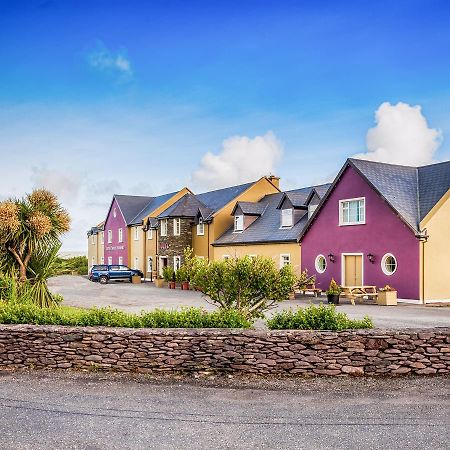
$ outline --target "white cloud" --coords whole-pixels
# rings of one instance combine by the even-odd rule
[[[358,158],[390,163],[417,166],[432,163],[434,159],[434,155],[442,140],[442,135],[440,131],[429,127],[426,119],[423,115],[419,105],[413,106],[400,102],[395,105],[385,102],[378,109],[375,114],[376,126],[368,130],[366,138],[367,152],[353,156]]]
[[[98,43],[97,48],[88,55],[88,60],[91,66],[102,71],[117,73],[122,81],[132,79],[133,73],[130,61],[127,57],[124,49],[120,49],[118,52],[114,53],[105,47],[102,43]]]
[[[264,135],[251,138],[244,136],[237,136],[231,137],[223,141],[221,151],[217,154],[208,152],[202,157],[199,168],[192,173],[192,183],[196,186],[206,189],[214,189],[246,182],[254,180],[264,175],[274,174],[283,153],[283,146],[272,132],[269,132]]]

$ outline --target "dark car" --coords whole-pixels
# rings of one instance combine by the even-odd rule
[[[89,275],[89,281],[98,281],[102,284],[107,284],[111,280],[127,280],[132,281],[132,276],[137,275],[143,278],[143,273],[139,270],[131,269],[126,266],[122,265],[94,265],[91,269]]]

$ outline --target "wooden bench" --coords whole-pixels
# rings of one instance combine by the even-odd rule
[[[376,300],[378,294],[376,286],[347,286],[342,288],[343,290],[341,295],[345,296],[345,297],[350,299],[352,305],[355,305],[355,299],[358,299],[362,301],[365,297],[371,298]]]
[[[299,289],[299,293],[300,291],[304,296],[307,292],[309,293],[313,293],[315,297],[317,297],[321,294],[322,290],[318,288],[316,288],[315,284],[309,284],[311,285],[307,285],[305,288]]]

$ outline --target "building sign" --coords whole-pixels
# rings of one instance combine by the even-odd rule
[[[123,245],[121,246],[108,246],[104,249],[107,251],[124,250],[124,246]]]
[[[159,247],[161,251],[162,250],[168,250],[170,246],[169,245],[168,243],[160,243]]]

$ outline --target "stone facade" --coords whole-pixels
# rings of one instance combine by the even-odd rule
[[[0,369],[40,368],[45,369],[68,368],[128,372],[155,373],[190,372],[209,370],[228,373],[232,372],[246,374],[311,376],[359,375],[450,374],[450,328],[390,330],[366,330],[335,332],[234,330],[220,329],[136,329],[114,328],[77,328],[57,326],[0,325]]]
[[[159,226],[158,234],[159,232],[158,241],[158,248],[159,256],[167,256],[169,266],[174,267],[174,256],[181,256],[181,265],[184,261],[184,249],[187,247],[192,247],[192,219],[182,218],[180,220],[180,236],[174,236],[174,218],[168,218],[168,225],[167,236],[161,236]]]

